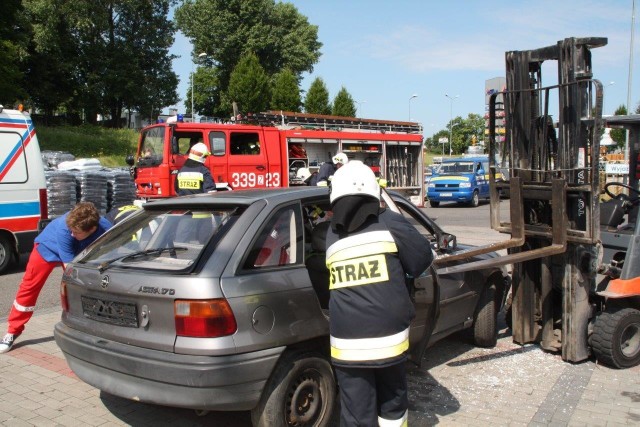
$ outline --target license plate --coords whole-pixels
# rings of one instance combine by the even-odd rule
[[[83,313],[85,317],[104,323],[128,327],[138,327],[137,305],[133,304],[106,300],[83,296],[81,297],[82,303]]]
[[[452,197],[453,195],[453,193],[439,193],[440,197]]]

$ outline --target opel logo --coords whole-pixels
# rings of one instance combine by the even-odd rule
[[[102,277],[101,282],[101,286],[104,290],[105,289],[108,287],[110,279],[108,275],[106,275]]]

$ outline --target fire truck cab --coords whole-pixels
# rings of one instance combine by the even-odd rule
[[[296,176],[297,169],[305,167],[315,171],[338,152],[344,152],[349,158],[363,161],[380,177],[386,179],[388,188],[396,190],[418,205],[424,202],[424,190],[422,180],[422,126],[413,122],[393,122],[297,113],[280,113],[267,112],[252,115],[236,123],[186,123],[178,121],[171,123],[160,123],[144,128],[141,132],[136,155],[127,159],[135,179],[137,196],[147,200],[175,196],[174,178],[186,160],[190,146],[202,141],[212,154],[205,161],[219,189],[247,189],[304,185]]]

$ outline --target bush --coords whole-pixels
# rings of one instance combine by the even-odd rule
[[[103,166],[111,167],[126,166],[125,157],[129,154],[135,153],[139,134],[135,129],[113,129],[90,125],[66,126],[54,127],[40,126],[36,128],[41,150],[62,151],[69,152],[77,158],[98,158]]]

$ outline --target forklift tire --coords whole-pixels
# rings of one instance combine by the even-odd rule
[[[473,331],[473,340],[475,345],[481,347],[494,347],[497,342],[497,317],[496,302],[495,298],[496,294],[496,284],[490,283],[485,287],[480,296],[474,316]]]
[[[596,358],[601,362],[615,368],[629,368],[640,364],[640,311],[632,308],[624,308],[617,310],[609,310],[602,313],[596,318],[590,342]]]
[[[438,201],[429,201],[430,206],[435,208],[439,206],[440,204],[440,202]]]

